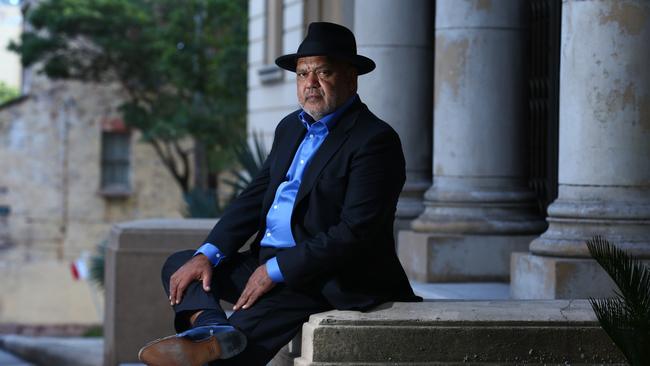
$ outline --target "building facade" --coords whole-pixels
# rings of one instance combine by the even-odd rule
[[[640,258],[650,259],[650,70],[642,66],[650,63],[650,3],[642,0],[605,1],[541,0],[359,0],[337,1],[315,0],[250,0],[248,121],[250,132],[262,132],[269,141],[279,119],[297,108],[294,75],[272,65],[278,55],[295,52],[311,21],[330,21],[349,26],[357,36],[358,52],[375,60],[378,69],[359,78],[359,95],[373,112],[393,126],[401,136],[406,159],[407,181],[398,205],[396,230],[400,258],[412,280],[427,282],[510,281],[512,298],[582,298],[610,293],[611,284],[587,252],[584,241],[599,233]]]
[[[181,217],[184,208],[181,191],[152,148],[139,140],[138,133],[125,127],[118,110],[122,97],[116,86],[53,81],[27,70],[24,74],[23,96],[0,106],[0,201],[3,226],[0,250],[0,323],[41,324],[102,323],[101,291],[84,281],[74,281],[70,265],[76,260],[96,253],[98,247],[108,236],[113,223],[148,217]]]

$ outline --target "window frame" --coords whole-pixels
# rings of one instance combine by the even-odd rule
[[[130,131],[126,130],[109,130],[103,129],[101,135],[100,162],[99,193],[106,198],[125,198],[133,194],[132,187],[131,177],[132,169],[132,137]],[[125,178],[114,178],[121,175]],[[115,151],[121,152],[115,155]],[[109,175],[115,175],[109,179]]]

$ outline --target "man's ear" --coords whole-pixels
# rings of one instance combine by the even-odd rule
[[[354,93],[356,93],[358,88],[358,78],[356,74],[356,69],[354,72],[353,70],[353,75],[351,75],[350,87],[350,91]]]
[[[350,87],[349,91],[352,92],[356,92],[358,87],[358,72],[356,68],[354,66],[348,65],[347,72],[347,76],[349,80]]]

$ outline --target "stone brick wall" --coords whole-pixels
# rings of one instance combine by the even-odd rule
[[[102,127],[106,120],[119,119],[120,90],[115,86],[52,81],[36,74],[26,73],[29,93],[20,100],[0,108],[0,187],[4,187],[1,204],[8,206],[10,211],[6,218],[5,230],[9,233],[9,244],[0,253],[0,322],[55,323],[100,322],[101,310],[96,308],[86,286],[72,283],[68,264],[85,251],[92,252],[97,244],[107,237],[110,227],[117,222],[150,217],[180,217],[183,207],[181,192],[150,146],[139,141],[138,132],[131,133],[130,176],[131,194],[121,198],[109,197],[100,193],[101,173],[101,145]],[[40,309],[38,297],[48,293],[47,308]],[[24,279],[34,275],[37,283],[25,283]],[[25,298],[16,298],[15,292],[23,293]],[[50,291],[51,288],[65,288],[65,291]]]

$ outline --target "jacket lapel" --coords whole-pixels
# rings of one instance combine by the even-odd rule
[[[279,184],[285,180],[287,172],[297,149],[305,135],[306,130],[295,113],[291,127],[285,129],[286,132],[278,136],[278,144],[276,157],[272,162],[277,165],[271,170],[271,174],[268,193],[263,204],[263,211],[267,212],[274,199]]]
[[[362,105],[359,101],[357,105],[352,105],[348,111],[337,122],[337,126],[330,132],[325,140],[319,148],[303,175],[294,205],[294,207],[309,193],[320,175],[321,171],[334,154],[336,153],[349,136],[349,130],[353,127]]]

